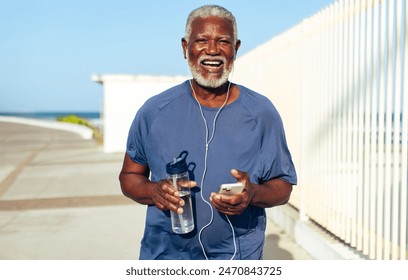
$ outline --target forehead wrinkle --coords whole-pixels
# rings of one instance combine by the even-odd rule
[[[218,38],[224,38],[231,39],[232,37],[230,35],[226,34],[225,34],[218,35]],[[208,33],[196,33],[195,36],[198,37],[205,37],[209,35]],[[211,32],[211,35],[215,33],[216,32]]]
[[[215,34],[217,35],[217,38],[222,38],[222,37],[230,39],[234,39],[233,29],[230,30],[229,22],[224,19],[216,17],[210,16],[205,18],[199,17],[194,19],[191,25],[191,31],[195,31],[189,35],[191,36],[198,37],[204,37],[211,36]],[[212,18],[216,21],[214,22],[206,22],[206,20]]]

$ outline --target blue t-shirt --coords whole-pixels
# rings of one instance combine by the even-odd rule
[[[203,186],[199,185],[192,189],[193,208],[195,223],[195,230],[188,234],[180,235],[172,232],[170,216],[169,211],[163,211],[152,205],[148,206],[144,236],[141,243],[140,259],[205,259],[197,233],[211,220],[211,209],[201,198],[201,193],[208,202],[211,192],[218,192],[220,184],[236,182],[229,172],[234,168],[248,173],[252,182],[259,184],[274,178],[279,178],[296,186],[297,181],[295,169],[287,145],[281,119],[277,111],[268,98],[238,84],[240,94],[237,100],[223,108],[217,119],[215,135],[209,146],[207,162],[207,170]],[[127,145],[127,153],[133,161],[149,167],[151,171],[151,181],[157,181],[166,178],[166,163],[170,162],[183,151],[188,151],[187,162],[190,168],[190,179],[200,184],[203,175],[206,140],[206,127],[202,118],[198,104],[192,95],[189,81],[185,82],[149,99],[139,110],[130,128]],[[237,248],[235,259],[261,259],[265,235],[266,217],[264,208],[249,206],[242,215],[229,217],[234,228]],[[233,232],[225,216],[214,208],[214,219],[210,226],[206,227],[201,234],[201,242],[209,259],[230,259],[234,253]],[[201,106],[211,135],[214,118],[219,108],[209,108]]]

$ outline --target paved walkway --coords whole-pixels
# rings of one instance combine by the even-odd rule
[[[139,245],[143,230],[145,215],[145,206],[138,205],[122,195],[118,179],[123,157],[121,153],[105,154],[99,145],[92,140],[83,139],[75,133],[27,125],[0,121],[0,259],[67,259],[93,260],[116,259],[138,259]],[[264,259],[310,259],[309,255],[273,224],[269,222],[266,240]]]

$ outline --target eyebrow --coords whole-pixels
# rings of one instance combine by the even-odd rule
[[[220,35],[219,38],[224,38],[231,39],[234,37],[226,34],[223,35]],[[203,33],[197,33],[196,32],[195,37],[204,37],[209,36]]]

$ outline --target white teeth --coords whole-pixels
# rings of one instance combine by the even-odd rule
[[[221,65],[221,63],[217,61],[204,61],[203,64],[206,65],[217,66]]]

